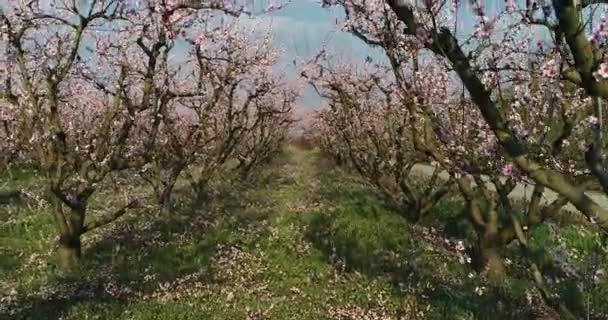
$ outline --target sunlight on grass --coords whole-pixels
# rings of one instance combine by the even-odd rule
[[[467,237],[466,226],[454,225],[459,219],[459,199],[449,197],[437,207],[441,223],[415,227],[385,206],[374,190],[342,170],[324,167],[317,153],[290,147],[283,156],[264,169],[256,179],[237,188],[228,186],[202,208],[190,207],[181,199],[168,216],[146,211],[129,215],[117,223],[85,237],[85,256],[79,277],[67,278],[54,269],[52,255],[54,234],[50,214],[25,203],[2,207],[5,220],[0,227],[0,293],[8,303],[0,311],[0,315],[11,314],[10,319],[36,319],[61,317],[71,319],[359,319],[366,317],[417,319],[511,319],[527,287],[517,282],[477,295],[479,280],[453,254],[425,237],[430,228],[442,229],[455,238]],[[591,252],[594,242],[593,235],[572,227],[564,229],[565,246],[576,252]],[[535,248],[548,247],[550,230],[543,226],[532,231],[531,240]],[[107,195],[96,200],[97,205],[111,204],[120,200]],[[593,289],[597,296],[605,287],[598,286]]]

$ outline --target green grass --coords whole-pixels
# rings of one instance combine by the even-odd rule
[[[349,174],[324,165],[315,152],[289,148],[285,155],[261,171],[253,181],[236,185],[225,183],[214,184],[215,196],[203,205],[190,206],[187,193],[177,193],[173,209],[166,215],[150,212],[129,215],[112,225],[84,237],[85,248],[82,268],[77,276],[66,277],[54,268],[52,253],[55,235],[51,217],[47,212],[26,202],[0,207],[0,319],[357,319],[497,319],[530,318],[523,293],[527,287],[517,280],[502,288],[488,289],[480,296],[474,291],[484,283],[452,253],[424,236],[425,228],[412,225],[386,207],[374,190]],[[456,226],[462,205],[455,197],[439,205],[437,228],[457,238],[467,238],[466,226]],[[566,246],[588,253],[592,235],[575,231],[574,227],[566,233]],[[534,236],[535,246],[553,245],[547,231],[539,229]],[[95,205],[99,208],[117,201],[108,193],[96,198]],[[35,185],[35,178],[25,175],[20,187]]]

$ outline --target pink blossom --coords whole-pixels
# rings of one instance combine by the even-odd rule
[[[169,40],[173,40],[175,37],[175,32],[171,30],[167,32],[167,37]]]
[[[559,74],[559,66],[556,60],[557,59],[551,59],[542,65],[541,69],[542,71],[542,75],[545,77],[552,78],[556,78]]]
[[[606,38],[608,35],[608,14],[604,14],[600,20],[599,24],[594,28],[589,37],[589,41],[594,45],[598,45],[601,40]]]
[[[474,31],[473,34],[474,37],[480,39],[485,39],[489,38],[492,32],[494,27],[495,19],[490,19],[484,16],[479,17],[481,18]]]
[[[514,0],[505,0],[505,8],[508,13],[512,13],[516,9],[516,5]]]
[[[178,12],[174,12],[168,17],[166,23],[169,25],[175,24],[176,23],[185,17],[186,16],[182,13]]]
[[[505,164],[501,169],[501,175],[506,176],[511,176],[513,173],[513,165],[509,163],[507,164]]]
[[[487,38],[491,35],[490,34],[489,30],[482,25],[478,25],[474,31],[473,36],[480,39]]]
[[[595,77],[597,81],[600,81],[608,78],[608,62],[604,62],[599,65],[598,69],[594,74]]]
[[[537,48],[540,48],[538,49],[543,50],[543,41],[539,39],[539,40],[536,41],[536,44]]]
[[[598,118],[594,116],[589,116],[586,121],[587,121],[588,124],[593,125],[597,125],[598,123]]]

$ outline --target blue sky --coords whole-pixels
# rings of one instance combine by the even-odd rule
[[[371,49],[359,40],[347,33],[340,31],[343,15],[342,8],[322,8],[318,0],[291,0],[284,8],[270,13],[257,15],[254,19],[263,21],[262,25],[270,28],[274,36],[275,46],[282,49],[284,53],[279,68],[286,71],[291,77],[295,76],[295,69],[292,63],[294,60],[301,61],[313,56],[325,48],[335,55],[348,60],[363,61],[366,56],[372,56],[376,60],[381,59],[382,53],[378,50]],[[469,34],[472,30],[474,23],[467,0],[461,0],[462,7],[458,15],[460,35]],[[303,108],[314,108],[320,104],[320,100],[313,91],[309,89],[304,92],[300,103]],[[503,11],[505,0],[484,0],[485,7],[487,12]],[[266,6],[269,1],[280,3],[288,0],[240,0],[245,3],[254,4],[256,11]],[[525,0],[515,0],[521,7]],[[341,22],[336,26],[336,18]],[[0,0],[0,7],[4,6],[2,1]]]
[[[268,21],[275,38],[275,45],[283,49],[284,53],[281,66],[289,74],[294,76],[293,59],[299,61],[315,55],[322,49],[326,49],[334,55],[347,60],[362,61],[369,55],[376,61],[385,59],[380,49],[372,49],[358,39],[347,33],[340,31],[341,25],[344,19],[342,7],[322,8],[318,0],[291,0],[283,9],[267,14],[260,15],[255,19],[264,19]],[[458,26],[456,35],[464,42],[472,33],[478,18],[474,17],[472,7],[469,0],[460,0],[457,18]],[[318,107],[322,101],[310,87],[303,92],[299,106],[306,109]],[[482,0],[485,13],[491,18],[500,12],[505,12],[506,0]],[[551,42],[549,34],[545,28],[535,26],[532,30],[535,39],[541,39]],[[260,8],[264,6],[263,2],[272,1],[276,3],[289,0],[243,0],[247,1],[254,1]],[[597,22],[606,11],[606,9],[595,11],[595,18]],[[515,0],[516,6],[521,9],[525,7],[526,0]],[[588,18],[592,8],[587,8],[583,14]],[[536,14],[540,16],[542,14],[540,10]],[[555,19],[553,13],[550,19]],[[340,22],[337,26],[336,19]],[[504,22],[512,18],[507,18]],[[465,45],[465,50],[469,47]]]
[[[275,45],[285,50],[283,61],[288,73],[293,70],[292,63],[293,59],[304,58],[312,56],[324,48],[336,55],[347,60],[363,61],[366,56],[371,56],[377,61],[384,58],[380,49],[373,50],[361,41],[347,33],[340,31],[341,25],[336,25],[337,18],[341,23],[344,19],[342,8],[321,8],[320,2],[313,0],[292,0],[286,7],[281,10],[272,13],[257,17],[257,19],[269,19],[275,38]],[[460,0],[461,6],[458,11],[458,29],[457,36],[463,40],[471,35],[478,19],[473,17],[471,5],[468,0]],[[318,107],[321,101],[314,91],[309,89],[304,91],[300,103],[301,107],[308,109]],[[505,0],[483,0],[485,11],[489,16],[493,16],[498,12],[505,12]],[[523,8],[526,0],[515,0],[519,8]],[[542,38],[547,36],[538,34]]]
[[[324,48],[328,50],[334,55],[347,60],[362,61],[368,56],[372,56],[376,61],[383,58],[382,51],[372,49],[358,39],[347,33],[340,31],[341,25],[344,19],[343,9],[339,7],[329,8],[322,8],[319,2],[314,0],[291,0],[283,9],[256,17],[256,19],[268,20],[275,38],[275,45],[283,49],[284,53],[282,64],[289,75],[293,74],[294,68],[292,63],[294,59],[300,61],[314,55]],[[458,25],[459,33],[468,35],[472,32],[475,21],[472,17],[467,0],[460,2],[464,5],[459,11]],[[315,108],[321,102],[312,89],[308,89],[303,93],[300,105],[304,108]],[[504,10],[504,0],[485,0],[485,6],[490,13]],[[340,21],[340,25],[336,25],[336,20]]]
[[[342,23],[344,16],[341,8],[322,8],[317,0],[294,0],[282,9],[262,16],[258,16],[254,19],[265,19],[274,35],[275,46],[281,48],[284,54],[281,60],[280,68],[284,70],[291,76],[295,76],[295,68],[292,61],[302,61],[315,55],[325,48],[335,55],[349,60],[353,59],[363,61],[368,55],[375,56],[380,55],[377,50],[373,50],[350,34],[340,31],[341,25],[336,25],[336,18]],[[304,91],[300,100],[300,107],[308,109],[318,107],[321,101],[311,88]]]

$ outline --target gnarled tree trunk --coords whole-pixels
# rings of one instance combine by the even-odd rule
[[[476,250],[475,249],[476,256],[473,257],[475,269],[479,272],[485,273],[490,282],[495,283],[501,283],[507,276],[507,271],[503,257],[501,253],[501,249],[494,236],[483,236],[479,241]]]
[[[57,257],[57,262],[60,269],[64,271],[69,272],[74,270],[78,268],[81,256],[81,242],[79,234],[70,234],[69,232],[61,235],[58,242]]]
[[[502,252],[504,245],[500,238],[498,220],[498,214],[495,207],[496,203],[492,197],[485,195],[485,199],[487,215],[483,216],[482,211],[481,199],[467,199],[469,211],[469,217],[475,229],[478,239],[477,244],[472,250],[472,260],[473,266],[477,272],[485,273],[490,282],[497,284],[505,280],[507,276],[507,271]]]
[[[76,208],[70,208],[65,211],[61,200],[52,195],[52,202],[54,209],[54,215],[59,233],[58,247],[56,252],[57,264],[60,269],[65,272],[71,272],[78,268],[82,253],[81,236],[84,232],[84,220],[86,208],[83,206]]]

